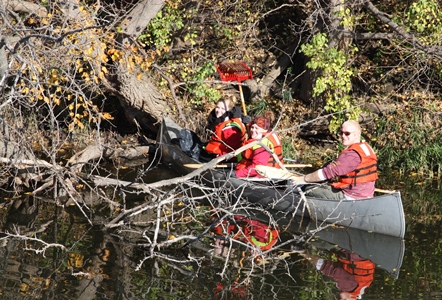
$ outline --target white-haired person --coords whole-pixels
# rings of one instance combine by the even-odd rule
[[[373,149],[365,141],[361,141],[361,128],[359,123],[354,120],[348,120],[342,124],[340,132],[342,143],[346,148],[342,150],[337,159],[318,170],[293,180],[294,185],[310,184],[304,188],[306,196],[310,197],[340,200],[354,200],[374,197],[375,186],[375,182],[378,178],[377,169],[377,156]],[[330,184],[316,185],[309,185],[313,183],[318,183],[330,180],[336,178],[336,182]]]

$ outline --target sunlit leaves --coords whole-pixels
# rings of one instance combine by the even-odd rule
[[[406,14],[408,21],[407,25],[411,30],[422,34],[420,37],[421,41],[427,43],[440,42],[440,37],[442,33],[442,15],[441,11],[437,2],[433,0],[419,0],[411,4]]]
[[[157,49],[163,49],[163,47],[170,45],[171,41],[171,37],[174,32],[184,27],[182,12],[178,10],[178,6],[181,4],[182,0],[169,0],[165,6],[149,24],[149,29],[139,37],[142,42],[151,46]]]
[[[335,132],[342,122],[343,115],[347,119],[357,119],[361,109],[356,105],[355,100],[351,98],[349,94],[351,90],[351,80],[354,74],[354,70],[349,67],[347,63],[348,57],[342,52],[334,48],[328,47],[328,40],[325,34],[321,33],[314,36],[310,42],[301,46],[301,51],[310,58],[306,65],[313,70],[320,70],[320,74],[317,78],[313,90],[313,96],[324,96],[326,101],[325,110],[330,113],[341,112],[343,114],[333,115],[330,124],[330,131]],[[350,48],[350,54],[357,50]]]
[[[147,51],[136,46],[116,44],[115,33],[111,31],[103,32],[101,28],[86,28],[95,24],[88,7],[84,6],[78,9],[82,16],[67,22],[61,27],[59,18],[49,15],[45,19],[51,26],[50,34],[54,36],[70,33],[63,38],[60,44],[49,44],[47,49],[36,49],[32,61],[21,71],[23,79],[19,83],[19,90],[24,97],[36,107],[46,107],[50,110],[56,108],[60,113],[56,115],[63,122],[69,125],[69,130],[82,129],[87,125],[104,120],[112,120],[113,118],[110,113],[101,111],[102,109],[93,103],[99,103],[102,97],[101,89],[112,64],[116,63],[128,72],[136,72],[138,78],[142,79],[143,71],[148,70],[156,57],[155,51]],[[16,69],[22,67],[17,63]]]

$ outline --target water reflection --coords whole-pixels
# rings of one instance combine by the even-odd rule
[[[338,299],[340,292],[336,287],[330,290],[326,275],[316,270],[316,262],[312,268],[312,260],[328,260],[333,267],[343,253],[371,261],[376,267],[374,275],[375,283],[385,270],[393,279],[398,277],[405,249],[403,240],[387,236],[345,228],[320,227],[324,224],[307,224],[296,219],[289,222],[242,214],[211,213],[211,219],[207,220],[207,228],[197,228],[202,237],[184,247],[162,249],[161,254],[139,263],[149,254],[149,248],[143,246],[143,237],[152,235],[148,227],[138,228],[131,223],[124,230],[104,231],[98,226],[91,226],[85,222],[82,213],[74,207],[62,210],[49,199],[41,199],[24,197],[8,201],[9,210],[2,210],[2,229],[10,235],[3,235],[0,249],[3,259],[1,266],[1,286],[8,287],[8,298],[13,299],[24,299],[28,297],[47,299],[171,299],[193,298],[199,299]],[[42,255],[36,251],[44,246],[34,241],[34,237],[65,246],[64,250],[59,247],[49,249]],[[15,229],[31,239],[27,241],[16,239],[12,235]],[[373,284],[364,293],[372,294]],[[151,213],[139,217],[152,219]]]
[[[256,220],[240,215],[233,215],[235,216],[225,218],[221,217],[219,212],[215,212],[211,217],[216,220],[213,228],[214,238],[214,253],[226,257],[229,255],[232,246],[231,239],[242,242],[249,246],[251,254],[254,258],[260,258],[260,253],[263,251],[270,250],[274,244],[278,241],[279,231],[274,225]]]
[[[308,252],[303,253],[303,256],[309,260],[313,267],[320,271],[324,275],[332,278],[336,283],[337,288],[340,290],[340,300],[347,300],[362,299],[365,289],[369,287],[374,280],[375,264],[369,260],[361,257],[356,253],[352,253],[342,248],[340,251],[333,251],[331,259],[325,259],[318,255],[311,254]]]

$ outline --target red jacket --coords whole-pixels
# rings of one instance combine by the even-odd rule
[[[226,154],[241,147],[243,142],[244,142],[246,129],[242,121],[238,118],[233,118],[225,121],[215,126],[214,131],[209,142],[205,147],[205,149],[207,152],[215,154],[219,156]]]
[[[377,168],[377,156],[371,147],[365,142],[353,144],[341,152],[342,153],[348,151],[356,151],[361,158],[361,162],[354,171],[352,171],[343,176],[340,176],[338,182],[331,184],[335,188],[341,189],[349,187],[351,185],[355,186],[359,183],[372,182],[376,181],[378,179]]]

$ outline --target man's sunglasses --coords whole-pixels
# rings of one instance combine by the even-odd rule
[[[342,131],[340,132],[341,136],[343,134],[346,136],[348,136],[353,133],[351,132],[346,131]]]

